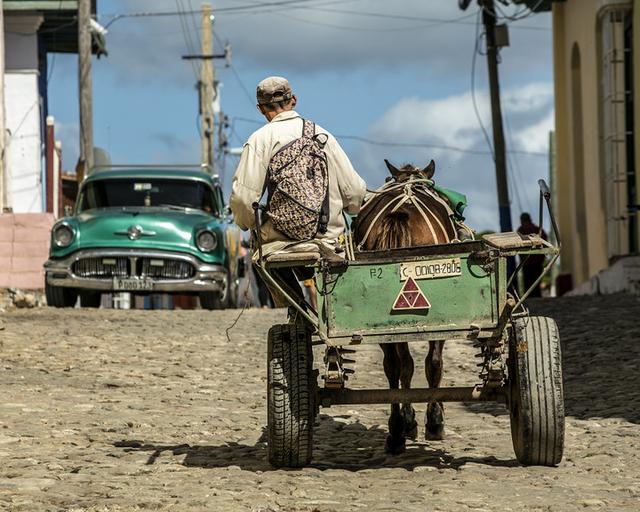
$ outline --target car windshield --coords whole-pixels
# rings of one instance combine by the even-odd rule
[[[121,207],[156,207],[193,208],[205,211],[217,215],[214,198],[213,191],[209,185],[203,182],[193,180],[144,178],[136,179],[126,178],[128,179],[106,179],[89,182],[83,188],[79,205],[79,211],[98,208]]]

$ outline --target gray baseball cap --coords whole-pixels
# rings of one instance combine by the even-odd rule
[[[258,104],[267,104],[292,99],[292,91],[287,79],[277,76],[270,76],[261,81],[257,86],[257,90],[256,94]]]

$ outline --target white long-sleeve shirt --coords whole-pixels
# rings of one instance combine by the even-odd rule
[[[260,200],[263,192],[269,163],[273,155],[282,147],[302,135],[302,118],[294,111],[286,111],[275,116],[273,120],[253,133],[244,145],[241,157],[233,179],[230,206],[236,223],[243,230],[255,228],[255,221],[253,203]],[[367,185],[354,169],[349,159],[333,136],[316,125],[316,133],[324,133],[329,137],[324,149],[327,157],[329,182],[329,220],[327,232],[316,236],[320,240],[336,240],[344,230],[343,209],[352,214],[357,214],[363,201]],[[266,221],[262,227],[261,236],[263,244],[274,242],[291,242],[287,237],[273,228],[270,222]]]

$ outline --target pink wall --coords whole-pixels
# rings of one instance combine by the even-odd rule
[[[0,288],[12,287],[30,290],[43,289],[44,285],[44,279],[43,264],[48,258],[50,235],[50,230],[55,221],[53,214],[47,213],[38,213],[10,214],[0,214]]]

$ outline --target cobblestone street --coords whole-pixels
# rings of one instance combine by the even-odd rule
[[[388,406],[344,406],[321,410],[316,429],[313,466],[301,470],[275,470],[266,463],[266,333],[271,324],[284,321],[283,311],[247,310],[226,340],[225,331],[239,311],[143,311],[30,309],[10,311],[0,316],[2,345],[0,423],[0,510],[20,511],[72,511],[202,510],[237,511],[448,510],[503,511],[638,510],[640,506],[640,399],[637,392],[640,369],[640,300],[626,296],[542,300],[532,304],[532,312],[552,316],[559,323],[563,352],[567,420],[565,458],[558,468],[522,467],[514,460],[507,412],[501,405],[447,405],[445,440],[426,443],[422,429],[418,441],[408,443],[406,453],[393,458],[384,454]],[[476,382],[474,351],[470,345],[446,344],[444,385],[469,385]],[[376,346],[356,353],[356,375],[348,382],[351,387],[385,386],[381,351]],[[416,362],[415,386],[424,386],[424,343],[411,346]],[[416,405],[421,423],[426,405]]]

